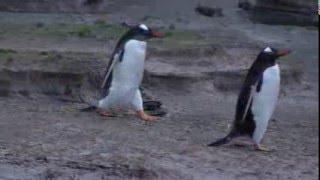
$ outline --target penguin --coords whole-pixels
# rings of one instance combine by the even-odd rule
[[[291,51],[287,49],[278,50],[270,47],[265,47],[260,53],[250,68],[243,85],[237,101],[235,119],[230,132],[227,136],[208,145],[209,146],[218,146],[229,143],[234,138],[242,136],[249,136],[253,142],[256,150],[267,151],[269,149],[265,146],[261,145],[261,141],[267,129],[268,123],[273,113],[278,100],[278,98],[280,87],[280,68],[276,61],[279,58],[283,56],[288,55]]]
[[[117,43],[107,67],[101,86],[102,92],[101,91],[102,97],[100,100],[89,107],[81,110],[84,111],[88,111],[97,110],[100,115],[107,116],[111,115],[107,111],[112,109],[123,108],[127,109],[128,108],[134,109],[140,119],[147,121],[155,120],[155,117],[145,113],[143,106],[143,102],[141,92],[139,88],[143,78],[145,58],[146,58],[147,40],[154,38],[160,38],[164,36],[161,33],[153,30],[145,25],[146,24],[131,25],[124,23],[122,24],[130,29],[120,38],[120,39]]]

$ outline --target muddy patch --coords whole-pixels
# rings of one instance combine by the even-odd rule
[[[119,179],[154,179],[158,177],[157,173],[149,169],[142,167],[133,167],[133,165],[126,164],[122,164],[118,162],[110,162],[103,164],[97,164],[78,161],[66,160],[59,159],[53,158],[48,158],[45,156],[39,156],[34,158],[20,157],[10,155],[6,155],[5,157],[0,158],[1,163],[7,163],[10,165],[0,167],[2,173],[3,173],[0,177],[5,178],[10,178],[9,174],[6,173],[6,168],[9,172],[14,166],[19,166],[16,171],[19,172],[22,167],[25,167],[25,172],[30,172],[25,174],[21,172],[16,174],[15,178],[24,178],[24,175],[29,176],[32,171],[31,169],[38,169],[38,171],[33,173],[33,178],[40,179],[54,179],[64,177],[64,178],[68,177],[72,178],[78,177],[95,178],[93,179],[100,178],[113,177]]]

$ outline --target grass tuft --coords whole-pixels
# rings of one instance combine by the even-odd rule
[[[9,49],[0,49],[0,60],[8,60],[12,59],[13,55],[17,53],[16,51]]]

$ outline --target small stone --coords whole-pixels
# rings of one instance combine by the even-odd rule
[[[87,150],[83,151],[78,154],[81,156],[87,156],[91,154],[91,151]]]
[[[38,28],[44,27],[44,24],[42,23],[37,23],[36,26]]]
[[[100,153],[99,155],[104,158],[108,157],[108,153]]]
[[[196,7],[195,11],[200,14],[204,16],[210,17],[214,17],[214,16],[218,17],[222,17],[223,15],[222,9],[220,8],[215,8],[204,6],[199,6],[197,7]]]
[[[35,160],[48,163],[49,162],[46,156],[39,156],[35,158],[37,159]]]
[[[238,3],[238,7],[242,9],[247,11],[253,8],[252,7],[252,6],[249,2],[245,1],[241,1]]]
[[[8,97],[10,93],[10,88],[11,84],[10,81],[6,80],[1,80],[0,78],[0,97]]]
[[[175,25],[174,24],[170,24],[169,29],[170,30],[175,30]]]

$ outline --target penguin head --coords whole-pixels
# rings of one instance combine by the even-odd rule
[[[128,23],[123,23],[124,26],[129,28],[131,29],[127,32],[129,33],[131,37],[130,38],[134,39],[145,40],[153,38],[159,38],[163,37],[163,34],[152,29],[148,27],[144,24],[132,25],[126,24]]]
[[[260,59],[264,61],[273,62],[274,62],[279,58],[283,56],[285,56],[291,53],[291,50],[287,49],[277,49],[269,47],[265,47],[267,48],[264,48],[260,54],[259,53],[258,59]]]

